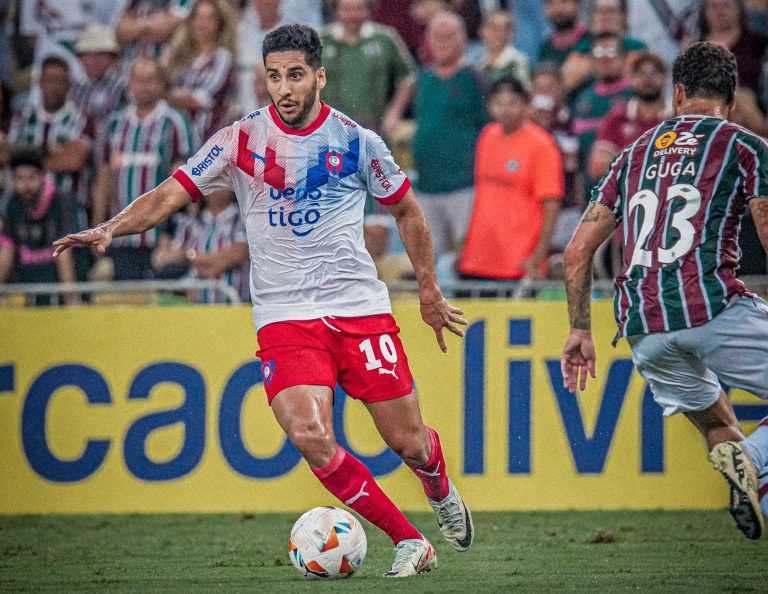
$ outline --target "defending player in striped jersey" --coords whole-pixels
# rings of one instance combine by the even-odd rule
[[[443,329],[463,337],[461,311],[447,304],[436,281],[429,228],[408,181],[379,137],[319,100],[325,81],[320,40],[315,30],[299,25],[285,25],[266,35],[262,50],[272,104],[217,132],[186,164],[154,190],[142,195],[106,224],[56,241],[56,254],[74,244],[92,244],[102,253],[114,237],[144,232],[189,203],[221,189],[234,189],[246,228],[251,264],[251,290],[265,387],[274,415],[324,487],[354,510],[388,534],[396,546],[396,557],[387,577],[402,577],[430,570],[437,564],[434,549],[379,487],[368,468],[335,442],[331,408],[337,380],[350,396],[364,401],[383,439],[417,475],[437,516],[441,532],[458,552],[470,548],[474,535],[470,512],[448,477],[438,433],[423,424],[411,375],[384,284],[380,282],[363,241],[363,212],[367,193],[389,209],[395,218],[418,280],[422,319],[434,330],[441,349],[446,351]]]
[[[615,315],[619,330],[617,337],[625,336],[631,345],[633,360],[666,415],[683,412],[702,433],[710,450],[709,458],[728,481],[731,490],[730,509],[739,529],[750,539],[759,539],[764,525],[759,499],[767,487],[758,487],[759,475],[768,475],[768,416],[748,438],[744,437],[730,401],[719,382],[768,398],[768,302],[748,292],[737,277],[739,220],[747,207],[751,210],[762,244],[768,248],[768,147],[765,140],[726,120],[733,109],[736,83],[736,58],[727,50],[714,44],[698,43],[679,55],[673,66],[676,117],[646,132],[615,159],[593,192],[591,202],[565,254],[565,274],[571,330],[560,359],[565,387],[572,391],[585,388],[588,373],[595,377],[595,350],[591,335],[590,310],[593,255],[618,224],[623,225],[623,272],[616,277]]]

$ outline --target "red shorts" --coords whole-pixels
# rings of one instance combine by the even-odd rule
[[[331,317],[302,321],[288,321],[272,323],[258,331],[259,351],[255,354],[261,359],[265,388],[269,403],[281,390],[298,385],[327,385],[333,390],[338,382],[349,396],[367,402],[377,402],[405,396],[413,391],[413,381],[404,350],[398,335],[400,330],[391,314],[360,317]]]

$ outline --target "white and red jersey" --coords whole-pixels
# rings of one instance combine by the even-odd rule
[[[395,163],[389,150],[380,137],[323,103],[318,118],[307,128],[295,130],[283,124],[273,106],[256,111],[213,135],[198,153],[172,175],[196,201],[218,189],[232,189],[236,195],[248,238],[251,266],[250,285],[256,329],[277,321],[314,319],[326,316],[351,317],[390,313],[391,308],[386,287],[377,277],[375,266],[364,246],[363,233],[364,206],[368,193],[384,206],[399,202],[410,187],[410,182]]]

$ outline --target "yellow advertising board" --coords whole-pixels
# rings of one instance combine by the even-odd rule
[[[333,502],[283,435],[266,403],[249,307],[121,308],[5,310],[0,313],[0,514],[33,513],[298,511]],[[598,355],[598,377],[584,393],[574,395],[563,391],[558,358],[567,330],[567,314],[563,303],[469,301],[461,303],[470,321],[465,341],[449,336],[449,354],[442,354],[412,301],[394,304],[426,421],[440,432],[450,474],[474,510],[713,508],[726,505],[726,485],[707,462],[703,441],[683,417],[664,419],[639,375],[633,370],[627,345],[609,346],[614,330],[610,302],[596,303],[594,321]],[[427,509],[418,481],[382,443],[363,407],[337,390],[334,422],[338,441],[366,462],[395,501],[406,510]],[[735,394],[736,410],[746,427],[768,413],[768,407],[743,394]]]

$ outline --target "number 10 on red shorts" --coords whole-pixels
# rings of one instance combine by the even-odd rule
[[[400,330],[391,313],[360,317],[343,317],[327,316],[314,320],[286,321],[269,324],[258,331],[258,341],[261,348],[256,354],[261,360],[265,387],[269,403],[281,390],[298,385],[327,385],[333,390],[338,382],[349,396],[367,402],[376,402],[401,397],[413,392],[413,379],[399,334]]]

